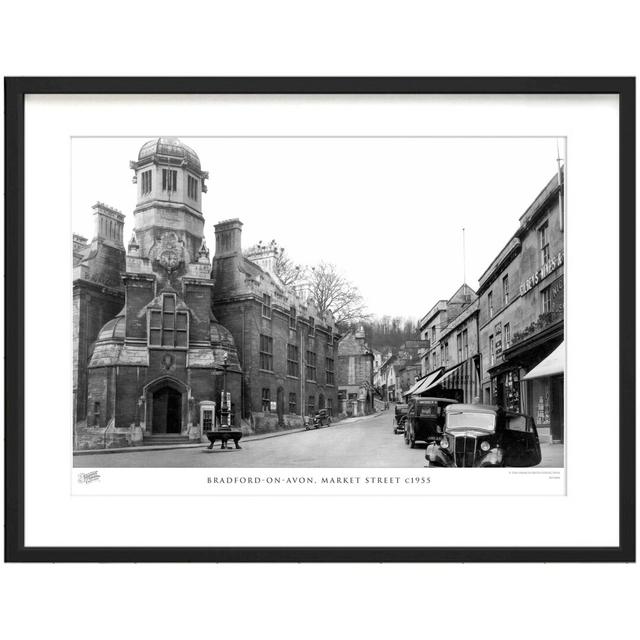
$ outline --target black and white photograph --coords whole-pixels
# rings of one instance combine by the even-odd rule
[[[564,467],[564,314],[565,228],[571,217],[563,196],[567,172],[565,139],[554,137],[194,137],[157,136],[146,138],[75,138],[71,141],[73,246],[73,442],[75,467],[406,468]]]

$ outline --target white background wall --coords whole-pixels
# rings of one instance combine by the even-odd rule
[[[511,2],[358,2],[330,1],[306,6],[298,2],[175,3],[115,2],[92,6],[79,2],[12,2],[4,8],[0,46],[3,75],[610,75],[638,74],[637,18],[632,15],[632,2],[573,3],[543,0],[519,8]],[[118,637],[318,638],[359,636],[364,638],[457,637],[454,611],[462,601],[474,621],[473,636],[494,638],[627,637],[638,627],[637,606],[640,573],[637,566],[577,565],[494,565],[236,566],[2,565],[0,580],[3,626],[10,638],[55,637],[100,639]],[[410,610],[402,604],[402,593],[411,590],[435,596],[434,607]],[[205,592],[230,594],[225,611],[213,613],[198,603]],[[500,594],[500,610],[486,601],[491,594]],[[150,62],[146,47],[166,52]],[[160,594],[172,594],[170,599],[158,607]]]

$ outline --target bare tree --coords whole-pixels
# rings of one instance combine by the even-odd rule
[[[309,270],[309,285],[310,295],[320,312],[331,311],[337,324],[343,329],[351,324],[365,320],[369,317],[364,300],[357,287],[338,272],[334,264],[322,262]]]
[[[273,271],[285,287],[291,287],[300,282],[305,275],[306,271],[305,267],[295,263],[290,259],[284,247],[278,245],[277,240],[272,240],[265,245],[262,241],[246,250],[243,254],[250,259],[255,258],[257,253],[258,255],[270,254],[275,255],[275,260],[273,264]]]
[[[283,247],[279,247],[277,251],[274,269],[275,273],[281,281],[285,287],[290,287],[300,282],[304,275],[306,270],[300,265],[295,263],[291,260]]]

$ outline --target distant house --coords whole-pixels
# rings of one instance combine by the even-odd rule
[[[360,327],[357,331],[348,333],[338,342],[338,361],[337,370],[339,413],[351,416],[368,414],[374,410],[374,393],[373,380],[375,355],[366,342],[364,330]]]

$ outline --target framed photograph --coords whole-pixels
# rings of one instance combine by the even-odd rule
[[[5,82],[6,376],[6,559],[10,561],[219,562],[635,562],[635,80],[631,78],[6,78]]]

